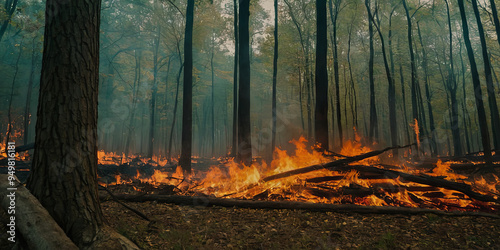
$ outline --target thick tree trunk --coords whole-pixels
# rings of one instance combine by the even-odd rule
[[[181,154],[179,163],[185,173],[191,173],[192,136],[192,92],[193,52],[192,44],[193,34],[194,2],[194,0],[188,0],[186,15],[185,40],[184,41],[184,73],[183,96],[183,109],[182,132],[182,141]]]
[[[27,186],[65,232],[79,248],[89,247],[94,241],[103,223],[103,218],[97,194],[97,104],[99,80],[99,52],[100,0],[64,1],[48,0],[45,8],[52,9],[66,10],[55,13],[46,11],[44,48],[36,129],[35,152],[33,158],[33,165]]]
[[[484,105],[482,98],[482,93],[480,81],[479,74],[474,56],[474,50],[473,50],[469,36],[469,31],[465,9],[463,0],[458,0],[458,4],[459,6],[462,23],[462,29],[464,37],[464,42],[466,46],[467,51],[470,63],[471,72],[476,104],[478,118],[484,155],[486,162],[491,164],[491,150],[490,139],[487,122]]]
[[[321,148],[328,150],[329,145],[328,130],[328,86],[327,63],[327,28],[326,5],[326,0],[316,0],[317,26],[316,57],[316,72],[315,77],[316,93],[315,116],[315,139],[317,143],[319,143]],[[336,112],[340,112],[340,108],[339,110]]]
[[[241,0],[239,7],[239,65],[240,72],[239,79],[239,94],[238,117],[238,160],[248,166],[252,160],[251,122],[250,117],[250,61],[249,18],[250,14],[249,10],[250,4],[250,0]]]

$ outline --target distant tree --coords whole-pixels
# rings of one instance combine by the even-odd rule
[[[315,136],[316,142],[320,144],[321,148],[328,150],[329,145],[328,130],[328,86],[327,63],[327,23],[326,4],[326,0],[316,0],[317,28],[316,55],[316,72],[315,76],[316,92],[315,119]],[[340,113],[340,110],[336,111]]]
[[[337,29],[337,22],[340,10],[340,5],[343,0],[329,0],[329,8],[333,29],[333,38],[331,42],[333,46],[333,60],[334,72],[335,88],[335,92],[336,114],[337,126],[339,134],[339,140],[341,149],[343,144],[342,120],[340,102],[339,70],[338,55]],[[335,9],[333,7],[332,1],[334,1]],[[331,111],[334,112],[334,110]]]
[[[492,128],[493,140],[494,145],[495,149],[500,149],[500,117],[498,108],[496,100],[495,88],[493,84],[493,74],[491,64],[489,57],[485,34],[478,7],[477,0],[471,0],[472,5],[475,16],[477,26],[481,45],[482,56],[483,60],[486,82],[488,97],[488,102],[490,110],[490,119]]]
[[[192,94],[193,70],[193,46],[192,48],[193,33],[194,0],[188,0],[186,15],[185,37],[184,44],[184,74],[183,97],[183,108],[182,131],[182,139],[181,154],[179,163],[185,173],[190,173],[191,171],[192,138],[192,113],[193,109],[192,106],[193,98]]]
[[[273,68],[273,72],[272,95],[272,145],[271,150],[274,151],[276,143],[276,124],[277,120],[276,115],[276,93],[277,82],[278,60],[278,0],[274,0],[274,13],[275,17],[274,24],[275,28],[274,29],[274,45]]]
[[[491,163],[491,150],[490,139],[487,122],[484,105],[482,98],[482,92],[480,82],[479,74],[476,63],[474,55],[474,51],[470,40],[468,24],[463,0],[458,0],[462,24],[462,30],[464,38],[464,42],[466,47],[469,60],[475,97],[475,100],[477,111],[482,143],[484,154],[485,159],[487,163]]]
[[[231,154],[233,157],[237,157],[238,143],[238,60],[239,50],[238,27],[238,7],[237,0],[233,0],[234,22],[233,21],[234,29],[235,53],[234,61],[233,88],[233,117],[232,140],[232,149]]]
[[[365,0],[365,5],[367,9],[368,15],[369,39],[369,50],[370,48],[369,57],[369,75],[370,97],[370,103],[369,122],[370,120],[369,127],[369,137],[370,141],[378,140],[378,121],[376,108],[375,97],[374,73],[374,44],[373,40],[374,36],[373,25],[373,21],[370,17],[370,0]]]
[[[239,161],[247,165],[251,164],[252,158],[252,144],[251,140],[250,117],[250,50],[249,27],[249,18],[250,14],[249,10],[250,4],[250,0],[241,0],[239,4],[239,62],[240,75],[239,76],[239,93],[238,116],[238,146],[237,153]]]

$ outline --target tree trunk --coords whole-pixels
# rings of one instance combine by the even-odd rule
[[[232,136],[233,134],[232,141],[232,149],[231,156],[236,157],[237,155],[238,145],[238,72],[239,52],[239,48],[238,25],[238,9],[237,0],[233,0],[234,20],[233,24],[234,24],[235,48],[234,68],[233,85],[233,121]]]
[[[276,121],[277,123],[276,114],[276,98],[277,76],[278,53],[278,0],[274,0],[274,12],[275,18],[274,23],[275,27],[274,34],[274,45],[273,68],[273,72],[272,95],[272,136],[271,155],[275,149],[276,143]]]
[[[485,74],[486,82],[488,97],[488,102],[490,110],[490,119],[492,128],[493,140],[494,145],[495,149],[500,149],[500,117],[495,95],[495,89],[493,83],[491,64],[489,58],[485,35],[478,8],[477,4],[477,0],[471,0],[478,28],[479,36],[481,44],[481,48],[484,66],[484,70]]]
[[[194,0],[188,0],[186,15],[186,21],[184,45],[184,73],[183,96],[183,110],[182,133],[182,140],[181,155],[179,163],[182,168],[184,173],[191,173],[192,136],[192,90],[193,78],[192,74],[193,70],[193,56],[192,49],[193,29],[194,7]]]
[[[316,72],[315,76],[316,92],[315,117],[315,139],[317,143],[319,143],[321,148],[328,150],[329,144],[328,139],[328,86],[327,63],[327,28],[326,5],[326,0],[316,0],[317,25],[316,58]],[[339,110],[336,112],[340,112],[340,108]]]
[[[376,28],[378,32],[380,38],[382,53],[384,64],[385,72],[387,77],[388,83],[388,94],[389,116],[389,124],[391,139],[392,146],[394,147],[398,145],[398,134],[396,116],[395,91],[395,82],[391,73],[386,54],[384,38],[379,26],[376,23],[370,9],[369,5],[365,1],[369,17]],[[398,154],[398,149],[393,149],[393,154],[396,158]]]
[[[46,11],[44,48],[36,129],[35,150],[32,169],[28,181],[27,186],[65,232],[79,248],[90,247],[104,222],[97,194],[97,106],[99,79],[99,49],[100,1],[96,0],[68,1],[62,2],[54,0],[47,0],[46,9],[65,9],[56,14]]]
[[[124,153],[127,155],[129,154],[130,146],[133,137],[135,133],[135,125],[134,127],[135,114],[137,106],[137,99],[138,85],[140,85],[141,79],[141,62],[142,52],[139,50],[135,50],[135,62],[136,60],[135,74],[134,83],[132,89],[132,101],[130,110],[130,114],[129,121],[127,137],[125,145]]]
[[[241,0],[239,7],[239,65],[240,72],[239,79],[239,94],[238,117],[238,160],[247,166],[251,164],[252,158],[251,124],[250,115],[250,61],[249,28],[249,18],[250,14],[249,10],[250,4],[250,0]]]
[[[331,42],[333,45],[333,61],[334,71],[335,89],[335,93],[336,99],[335,100],[337,113],[337,124],[339,136],[339,140],[340,148],[342,148],[343,142],[343,133],[341,119],[341,115],[339,81],[339,65],[338,61],[337,26],[337,22],[339,11],[340,5],[342,0],[329,0],[329,5],[330,15],[332,23],[333,29],[333,38]],[[335,1],[335,11],[333,11],[332,1]],[[334,123],[334,120],[331,121]],[[331,132],[334,133],[334,131]],[[347,123],[347,118],[346,121]]]
[[[417,21],[417,30],[419,38],[420,43],[422,48],[422,65],[424,72],[424,83],[426,99],[427,106],[429,114],[430,132],[431,136],[430,140],[430,144],[431,156],[436,156],[438,151],[436,142],[434,137],[436,136],[435,132],[436,132],[435,126],[434,117],[431,101],[430,89],[428,81],[429,80],[428,67],[427,56],[423,42],[420,30],[419,24]],[[450,41],[450,47],[451,45],[451,39]],[[452,61],[452,57],[450,60]]]
[[[149,129],[148,146],[147,157],[152,159],[154,147],[155,123],[156,101],[156,97],[158,88],[157,84],[158,66],[158,53],[161,33],[159,24],[156,28],[157,28],[157,32],[156,36],[154,40],[153,62],[153,82],[150,106],[150,124]]]
[[[410,57],[411,71],[411,95],[413,120],[419,120],[418,110],[417,97],[417,76],[416,71],[415,58],[413,49],[412,36],[412,26],[411,17],[409,14],[408,8],[406,4],[406,0],[402,0],[403,5],[405,10],[407,21],[407,30],[408,28],[407,36],[409,48]],[[416,132],[414,136],[415,141],[417,141],[417,137]],[[421,131],[420,126],[414,129]],[[417,147],[417,153],[418,151],[418,145]]]
[[[482,98],[482,90],[481,90],[479,74],[474,56],[474,50],[473,50],[469,36],[469,30],[465,10],[464,4],[463,0],[458,0],[458,4],[459,6],[462,23],[462,29],[464,37],[464,43],[465,43],[469,59],[474,90],[476,107],[477,111],[481,136],[482,143],[484,154],[485,159],[487,163],[491,164],[491,149],[490,140],[487,122],[484,106]]]
[[[373,26],[373,22],[368,14],[368,19],[369,33],[369,45],[370,49],[369,56],[369,75],[370,97],[370,118],[369,139],[371,142],[378,141],[378,121],[375,101],[375,97],[374,74],[374,56],[373,33],[374,35]],[[368,13],[369,13],[370,11],[370,4],[369,0],[365,0],[365,4]]]
[[[169,142],[168,143],[167,158],[170,163],[171,160],[172,150],[172,146],[174,130],[176,122],[177,113],[178,105],[178,100],[180,84],[181,73],[183,72],[184,64],[182,61],[182,58],[180,54],[180,50],[178,50],[179,56],[180,66],[179,71],[177,75],[176,93],[175,95],[174,108],[173,113],[172,124],[170,128]]]

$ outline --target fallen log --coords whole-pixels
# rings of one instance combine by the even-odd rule
[[[286,201],[278,201],[241,200],[209,197],[195,196],[161,195],[136,195],[114,194],[119,199],[131,202],[140,202],[153,201],[161,203],[168,203],[180,205],[198,206],[209,207],[213,206],[232,207],[259,209],[296,209],[321,212],[355,213],[372,214],[404,214],[408,215],[429,213],[447,216],[480,216],[500,219],[500,215],[481,212],[470,212],[454,211],[450,212],[438,210],[417,208],[382,206],[365,206],[349,204],[332,204]]]
[[[5,211],[14,210],[16,214],[8,215],[16,219],[11,221],[15,222],[14,231],[18,230],[30,249],[78,249],[76,245],[70,240],[56,222],[52,218],[46,209],[40,203],[16,178],[12,181],[13,185],[10,184],[9,175],[0,174],[0,202],[2,207]]]
[[[470,197],[479,201],[500,203],[500,200],[497,199],[491,196],[481,194],[473,191],[471,186],[464,183],[460,183],[426,175],[415,175],[393,170],[388,170],[370,166],[358,165],[347,165],[341,161],[345,159],[340,160],[320,165],[315,165],[303,168],[297,169],[266,177],[261,179],[260,183],[266,182],[295,175],[306,173],[316,170],[323,169],[327,169],[339,171],[345,171],[356,170],[361,173],[368,173],[384,175],[388,178],[394,179],[400,177],[399,179],[413,182],[432,186],[436,187],[440,187],[461,192]],[[370,154],[368,153],[364,155]]]

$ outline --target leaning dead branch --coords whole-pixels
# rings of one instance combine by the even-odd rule
[[[118,199],[116,197],[110,190],[105,187],[101,185],[97,186],[101,189],[106,191],[112,198],[115,201],[119,204],[133,212],[142,218],[148,221],[150,221],[150,219],[145,215],[141,212],[134,208],[133,208],[122,202]]]
[[[132,202],[138,202],[155,201],[159,203],[168,203],[180,205],[198,206],[209,207],[213,206],[232,207],[259,209],[296,209],[312,211],[325,212],[352,213],[377,214],[404,214],[408,215],[432,213],[433,214],[449,216],[480,216],[500,219],[499,215],[481,212],[462,212],[458,211],[448,212],[439,210],[416,208],[381,206],[367,206],[348,204],[329,204],[305,202],[281,201],[240,200],[236,199],[216,198],[212,197],[192,196],[164,195],[122,195],[116,194],[116,198]]]

